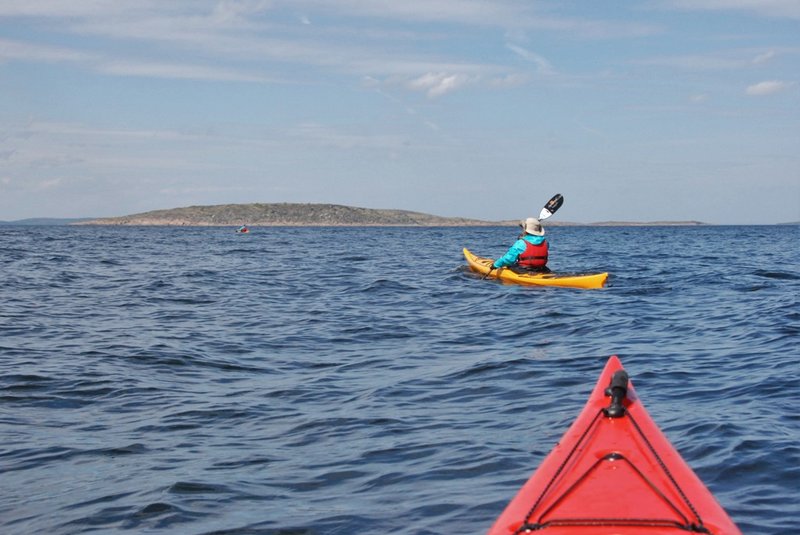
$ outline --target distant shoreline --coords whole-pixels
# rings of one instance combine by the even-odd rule
[[[280,203],[264,204],[256,203],[201,206],[195,206],[153,211],[125,216],[77,221],[70,224],[79,225],[147,226],[218,227],[247,225],[254,227],[304,226],[309,227],[459,227],[516,226],[518,220],[490,221],[458,217],[446,217],[411,211],[387,209],[373,209],[331,204]],[[589,224],[555,221],[549,221],[546,226],[700,226],[706,223],[695,221],[628,222],[616,221],[598,222]]]
[[[38,225],[135,226],[192,227],[237,227],[244,225],[255,227],[469,227],[517,226],[518,220],[491,221],[457,217],[445,217],[411,211],[387,209],[372,209],[332,204],[268,203],[194,206],[154,211],[123,216],[102,218],[32,218],[14,221],[0,221],[0,225],[27,226]],[[585,226],[590,227],[640,227],[671,226],[675,227],[722,226],[698,221],[603,221],[586,223],[555,220],[546,221],[545,226],[554,227]],[[800,222],[790,222],[781,225],[796,225]]]
[[[517,226],[518,221],[506,221],[488,222],[461,223],[420,224],[386,223],[339,223],[321,224],[288,222],[245,224],[249,228],[316,227],[320,228],[331,227],[352,228],[361,227],[435,228],[460,227],[480,227]],[[115,226],[148,227],[182,227],[213,228],[240,227],[240,223],[230,224],[184,222],[139,222],[127,221],[123,223],[113,222],[106,222],[102,220],[91,220],[66,224],[70,226]],[[696,222],[666,221],[664,222],[595,222],[589,223],[567,222],[548,222],[545,227],[640,227],[673,226],[689,227],[708,226],[727,226]]]

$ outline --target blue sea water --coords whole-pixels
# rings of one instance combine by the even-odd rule
[[[746,534],[800,533],[800,227],[550,227],[551,267],[557,271],[610,271],[608,287],[595,291],[505,285],[470,274],[460,252],[464,246],[483,256],[500,256],[515,238],[515,228],[258,228],[242,236],[227,228],[6,227],[0,227],[0,528],[3,534],[143,533],[342,534],[367,533],[427,534],[484,533],[580,411],[608,356],[618,353],[649,413]]]

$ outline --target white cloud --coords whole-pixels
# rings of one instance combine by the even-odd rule
[[[6,0],[0,3],[0,16],[10,17],[14,16],[21,17],[75,17],[100,16],[127,11],[138,4],[142,6],[147,4],[146,0],[139,2],[135,0],[118,0],[114,2],[106,2],[94,0],[73,0],[66,2],[59,0],[40,0],[33,2],[26,0]]]
[[[519,56],[526,60],[534,63],[537,67],[537,71],[541,74],[546,75],[550,75],[554,73],[554,71],[549,61],[542,56],[534,52],[528,50],[518,45],[511,43],[507,43],[506,47]]]
[[[338,0],[334,4],[329,0],[288,0],[294,5],[299,4],[318,9],[335,9],[337,14],[345,13],[353,16],[380,19],[466,25],[481,27],[498,27],[504,30],[515,29],[527,29],[539,31],[570,32],[575,36],[591,38],[626,37],[650,35],[661,32],[655,25],[624,21],[591,20],[575,17],[560,17],[547,12],[538,3],[512,0]]]
[[[664,0],[665,5],[679,9],[690,10],[699,10],[720,11],[724,10],[733,11],[750,11],[762,16],[771,17],[786,17],[794,19],[800,19],[800,3],[796,0]]]
[[[530,79],[498,61],[469,62],[452,46],[444,53],[436,45],[450,37],[443,28],[502,28],[506,35],[523,36],[530,31],[568,32],[585,37],[645,35],[653,32],[653,28],[631,23],[558,16],[517,0],[336,0],[174,0],[166,3],[159,0],[72,0],[66,3],[59,0],[0,0],[0,17],[19,18],[32,27],[58,28],[57,34],[79,36],[69,41],[73,48],[0,40],[0,62],[3,58],[33,61],[60,62],[70,61],[81,68],[113,76],[186,80],[267,83],[304,83],[317,71],[367,79],[424,93],[430,98],[441,97],[473,84],[500,90],[521,85]],[[509,50],[535,65],[537,74],[548,75],[555,71],[546,58],[517,44],[508,44]],[[407,22],[434,23],[438,26],[406,30]],[[334,24],[323,17],[329,12],[336,15]],[[280,21],[293,19],[301,24],[285,24]],[[35,40],[38,32],[32,31],[26,39]],[[398,30],[395,21],[405,25]]]
[[[51,62],[61,62],[65,61],[76,62],[84,62],[90,60],[95,59],[97,55],[85,53],[62,47],[50,46],[5,39],[0,39],[0,59]]]
[[[191,159],[183,157],[182,152],[207,142],[206,137],[169,130],[125,130],[93,127],[74,123],[32,122],[28,125],[10,126],[14,136],[9,143],[15,152],[11,164],[16,169],[47,169],[62,172],[90,163],[90,167],[108,169],[129,169],[157,168],[177,170],[184,168],[196,168]],[[227,141],[214,139],[214,144]]]
[[[635,65],[658,66],[669,67],[694,71],[728,71],[753,69],[771,62],[778,57],[778,53],[775,49],[757,50],[742,48],[737,48],[724,51],[704,54],[669,56],[656,57],[631,61]],[[790,49],[785,49],[781,51],[797,54]]]
[[[779,93],[786,90],[795,85],[794,82],[787,82],[775,80],[765,81],[748,86],[745,91],[747,95],[756,96],[764,96]]]
[[[530,81],[529,76],[519,73],[513,73],[505,76],[492,78],[489,82],[489,87],[500,89],[507,88],[519,87],[524,85]]]
[[[61,178],[52,178],[54,179],[43,180],[37,185],[35,189],[40,191],[43,190],[47,190],[57,188],[61,184],[62,180]]]
[[[589,35],[639,35],[650,32],[631,24],[545,15],[525,2],[509,0],[377,0],[366,2],[362,0],[279,0],[201,1],[175,0],[168,2],[153,0],[72,0],[68,2],[53,0],[7,0],[0,3],[0,17],[24,17],[51,25],[46,19],[60,20],[59,32],[88,37],[104,37],[146,45],[138,47],[138,54],[157,54],[150,62],[167,56],[179,63],[181,55],[192,59],[195,64],[219,62],[220,58],[248,63],[249,68],[272,61],[328,67],[343,72],[353,72],[363,66],[385,65],[383,70],[360,70],[357,74],[387,74],[415,63],[449,63],[445,60],[426,60],[422,53],[407,52],[401,56],[390,51],[401,42],[395,29],[386,26],[394,21],[418,21],[471,26],[531,29]],[[338,18],[350,17],[349,21],[316,26],[313,33],[279,22],[288,9],[289,16],[299,17],[301,25],[308,26],[313,13],[335,12]],[[127,50],[113,59],[121,64],[148,61],[148,57],[130,58],[131,51],[121,47],[106,47],[102,52],[107,55],[113,50]],[[549,72],[551,68],[545,58],[519,48],[516,52],[537,64],[540,72]],[[401,41],[407,43],[420,39],[441,39],[429,31],[421,30]],[[56,50],[43,50],[39,53],[58,59]],[[154,69],[157,76],[164,76],[162,69]],[[118,69],[109,66],[105,71],[113,73]],[[408,75],[419,75],[427,71],[419,70]],[[374,24],[364,23],[363,19],[373,19]],[[427,70],[447,70],[440,67]]]
[[[766,52],[758,55],[752,60],[752,63],[757,65],[766,63],[773,59],[776,55],[775,50],[770,50]]]
[[[434,73],[430,72],[415,79],[411,80],[406,84],[409,89],[416,91],[424,91],[429,97],[434,98],[455,90],[463,86],[471,81],[471,77],[463,74],[454,74],[443,72]]]
[[[678,56],[662,57],[633,61],[632,63],[639,65],[667,67],[675,68],[694,71],[715,71],[738,70],[753,64],[751,60],[740,57],[724,57],[717,55],[687,55],[683,56]]]
[[[230,81],[255,82],[278,82],[280,81],[244,72],[239,72],[228,69],[198,65],[161,63],[153,62],[133,62],[113,61],[99,65],[98,70],[106,74],[121,76],[133,76],[174,79]]]

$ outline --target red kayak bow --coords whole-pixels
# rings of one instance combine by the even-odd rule
[[[573,424],[489,530],[489,535],[511,535],[527,533],[557,534],[676,535],[683,533],[740,534],[739,530],[703,483],[680,456],[645,410],[618,358],[612,355],[608,361],[586,405]]]

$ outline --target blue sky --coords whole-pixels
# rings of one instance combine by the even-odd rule
[[[655,0],[600,2],[511,0],[0,0],[0,218],[112,216],[197,204],[307,202],[415,210],[439,215],[498,220],[534,216],[551,194],[561,192],[567,200],[557,217],[574,222],[684,220],[729,224],[766,224],[800,220],[800,3],[796,0]]]

